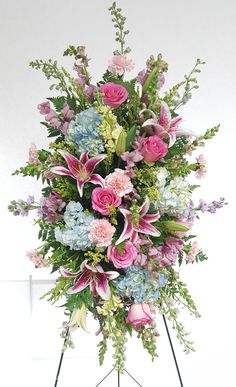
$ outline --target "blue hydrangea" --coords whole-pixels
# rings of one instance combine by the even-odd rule
[[[92,107],[88,109],[81,112],[74,117],[69,126],[68,131],[66,137],[67,142],[76,144],[78,152],[81,153],[88,150],[91,156],[105,152],[104,151],[104,143],[100,135],[100,131],[99,127],[103,119],[102,115],[98,114],[95,107]]]
[[[160,287],[165,286],[167,278],[165,274],[160,274],[158,279],[154,278],[151,273],[147,271],[144,267],[136,266],[133,265],[126,269],[125,270],[125,275],[121,276],[117,279],[113,281],[113,283],[121,295],[133,299],[135,303],[141,303],[150,301],[154,301],[158,299],[160,295],[159,291]]]
[[[89,247],[92,246],[92,242],[90,240],[88,236],[89,232],[88,233],[88,228],[91,222],[95,219],[93,215],[86,215],[83,211],[82,205],[78,202],[70,202],[67,206],[63,217],[65,222],[65,228],[61,230],[58,226],[55,230],[55,237],[57,241],[64,245],[69,247],[74,250],[85,250]]]

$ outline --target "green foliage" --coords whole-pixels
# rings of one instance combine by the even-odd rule
[[[125,29],[125,25],[126,17],[123,16],[121,12],[122,12],[122,9],[117,7],[116,2],[112,2],[114,3],[109,8],[110,13],[111,11],[112,21],[114,24],[115,29],[117,30],[115,36],[116,34],[116,39],[115,39],[119,44],[120,42],[120,50],[117,50],[113,53],[116,55],[121,55],[129,53],[132,50],[128,47],[125,48],[125,42],[126,36],[130,33],[128,32],[130,31]]]
[[[203,144],[203,140],[207,140],[211,139],[218,133],[220,128],[220,124],[217,125],[211,128],[206,130],[206,132],[202,135],[198,136],[193,142],[192,144],[195,146],[202,146]]]
[[[143,328],[142,332],[141,333],[141,338],[143,345],[143,346],[148,352],[151,356],[152,361],[154,361],[156,356],[158,356],[156,346],[156,337],[155,332],[153,328]]]
[[[47,298],[48,301],[52,302],[52,304],[53,304],[59,301],[65,294],[69,288],[72,284],[72,282],[71,278],[60,276],[56,281],[56,286],[46,293],[39,299],[42,299]]]
[[[205,62],[203,62],[199,59],[197,59],[196,63],[193,68],[188,75],[185,75],[183,81],[177,84],[173,87],[167,92],[165,93],[164,100],[168,105],[174,109],[176,109],[183,105],[187,103],[189,99],[191,99],[192,95],[192,91],[199,88],[198,83],[198,81],[195,75],[201,72],[201,66],[205,64]],[[180,93],[180,89],[183,88],[182,95]]]
[[[208,260],[208,258],[201,249],[196,256],[195,258],[195,262],[198,262],[196,263],[201,262],[207,260]]]
[[[57,113],[61,113],[61,109],[62,110],[64,105],[66,101],[66,97],[64,96],[59,96],[55,97],[47,98],[54,106],[55,109]]]
[[[25,177],[27,176],[36,177],[38,181],[39,177],[40,178],[43,168],[42,164],[38,164],[28,163],[27,164],[25,167],[21,167],[13,172],[12,175],[21,175]]]
[[[100,366],[102,366],[104,362],[106,351],[107,353],[107,341],[105,338],[99,342],[97,346],[99,349],[98,355],[99,357],[99,362]]]
[[[129,131],[128,129],[126,140],[126,151],[130,151],[131,149],[132,141],[133,143],[136,133],[136,126],[133,126]]]
[[[166,286],[161,289],[161,298],[166,296],[167,297],[175,301],[176,301],[176,303],[181,305],[185,307],[189,310],[191,314],[195,315],[195,317],[200,317],[200,315],[197,310],[197,308],[187,288],[187,285],[183,282],[178,280],[174,271],[172,268],[169,268],[168,278],[168,282]]]

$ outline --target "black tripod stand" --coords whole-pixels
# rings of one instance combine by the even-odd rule
[[[184,387],[183,384],[178,364],[173,345],[170,334],[165,316],[164,314],[163,317],[164,323],[172,353],[177,373],[179,381],[181,387]],[[56,376],[54,387],[57,387],[60,373],[62,364],[64,357],[64,350],[62,350],[61,356],[60,358]],[[94,387],[97,387],[101,385],[103,381],[109,377],[111,373],[115,372],[115,368],[114,368]],[[126,370],[123,371],[139,386],[142,387],[142,385]],[[121,386],[120,382],[121,376],[119,369],[117,372],[117,387]],[[66,334],[63,348],[64,348],[68,338],[69,334],[69,328],[67,328],[67,330]]]

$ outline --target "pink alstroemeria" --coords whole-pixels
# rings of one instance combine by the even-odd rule
[[[142,127],[153,126],[155,129],[155,134],[159,136],[160,138],[164,138],[169,137],[169,147],[173,146],[176,140],[176,137],[181,136],[192,136],[197,135],[192,131],[183,129],[178,126],[182,121],[182,117],[178,116],[174,118],[171,118],[171,114],[168,105],[162,100],[161,105],[160,115],[158,119],[156,115],[153,111],[148,109],[142,110],[141,113],[147,111],[151,114],[152,118],[148,119],[143,123]]]
[[[97,296],[99,295],[103,300],[110,300],[110,289],[108,281],[118,277],[119,273],[114,271],[110,271],[104,272],[103,268],[99,265],[92,266],[88,265],[87,261],[85,261],[81,264],[79,272],[72,273],[67,270],[63,268],[60,269],[62,275],[66,277],[80,277],[76,281],[74,285],[68,290],[68,294],[72,294],[77,293],[89,286],[94,295]]]
[[[150,206],[150,201],[147,196],[145,200],[139,211],[139,218],[138,222],[135,222],[130,211],[122,207],[120,210],[124,217],[124,228],[122,233],[119,238],[116,242],[116,246],[122,242],[127,239],[131,238],[132,242],[136,240],[138,236],[138,233],[147,234],[156,237],[160,236],[160,232],[150,223],[157,221],[160,216],[156,213],[157,214],[147,214]]]
[[[104,188],[104,181],[102,177],[98,174],[94,174],[93,172],[96,166],[102,161],[106,158],[106,155],[98,155],[93,157],[89,159],[88,153],[87,151],[82,153],[79,159],[78,159],[66,151],[58,150],[58,151],[66,161],[69,169],[62,166],[58,166],[51,168],[52,172],[59,175],[66,175],[71,177],[77,181],[77,186],[79,193],[82,198],[83,194],[83,190],[84,184],[89,182],[94,184],[98,184]]]

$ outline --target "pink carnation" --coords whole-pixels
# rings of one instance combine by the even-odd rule
[[[107,251],[107,255],[110,261],[112,261],[115,267],[118,268],[126,268],[130,266],[133,262],[137,256],[137,250],[131,241],[127,241],[123,249],[123,251],[121,255],[119,253],[117,246],[109,246]]]
[[[33,143],[31,143],[29,150],[29,163],[37,165],[38,163],[39,165],[38,153],[36,145]]]
[[[168,145],[156,135],[152,135],[154,136],[147,137],[142,139],[140,152],[143,157],[144,161],[148,163],[153,163],[158,160],[162,158],[167,154],[168,150]]]
[[[111,188],[113,189],[118,196],[122,197],[126,194],[130,193],[133,189],[133,186],[129,177],[124,170],[116,168],[114,172],[105,177],[105,183],[106,187]]]
[[[112,208],[118,207],[121,203],[121,199],[113,189],[109,188],[102,188],[98,187],[93,190],[92,195],[92,208],[96,211],[100,212],[103,215],[110,215],[111,213]]]
[[[119,107],[123,102],[125,102],[128,97],[128,92],[125,87],[121,85],[110,82],[102,85],[101,84],[100,91],[103,95],[103,100],[104,104],[109,106],[115,108]]]
[[[133,64],[132,60],[127,58],[126,55],[114,55],[109,64],[108,68],[111,73],[115,74],[122,75],[127,71],[127,72],[131,71],[134,67],[134,62]]]
[[[108,220],[104,219],[97,219],[93,221],[92,221],[89,227],[89,233],[90,231],[89,238],[90,240],[95,243],[97,247],[106,247],[112,244],[112,238],[115,232],[115,227],[111,225],[111,224]]]

